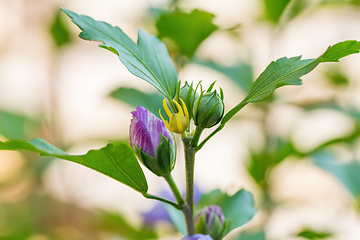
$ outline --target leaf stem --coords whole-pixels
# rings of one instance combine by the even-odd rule
[[[237,113],[245,106],[249,103],[245,97],[245,99],[233,108],[228,112],[226,114],[222,120],[220,125],[203,140],[200,144],[195,147],[195,152],[199,151],[204,145],[207,141],[211,139],[215,134],[222,130],[227,122]]]
[[[143,193],[143,195],[145,198],[157,200],[165,203],[169,204],[177,209],[182,210],[182,206],[181,206],[178,204],[168,200],[161,197],[160,197],[146,193]]]
[[[183,206],[184,202],[184,199],[183,199],[179,190],[170,172],[168,175],[164,176],[164,178],[168,183],[177,201],[179,207],[181,207],[180,209],[180,211]]]

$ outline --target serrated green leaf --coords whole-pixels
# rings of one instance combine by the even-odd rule
[[[342,58],[352,54],[359,53],[360,49],[360,42],[355,40],[349,40],[347,41],[341,42],[334,45],[328,48],[326,52],[324,53],[322,57],[321,62],[337,62]]]
[[[138,39],[137,44],[130,39],[119,27],[114,27],[107,23],[100,21],[96,21],[90,17],[82,15],[80,15],[68,10],[62,9],[82,31],[79,36],[83,39],[104,42],[100,46],[118,55],[119,58],[131,73],[153,85],[161,93],[168,99],[173,99],[178,81],[177,73],[164,44],[157,38],[140,29],[138,31]]]
[[[245,98],[247,102],[253,102],[260,101],[266,98],[273,93],[274,90],[282,86],[287,85],[301,85],[301,81],[300,77],[306,74],[315,68],[321,61],[321,57],[317,59],[309,59],[301,60],[301,55],[296,57],[288,58],[284,57],[272,62],[260,75],[254,83],[246,98]]]
[[[156,93],[145,93],[133,88],[132,88],[121,87],[116,90],[110,93],[110,96],[131,106],[135,108],[138,106],[142,106],[150,111],[158,117],[160,118],[159,111],[162,107],[162,102],[163,98],[160,94]]]
[[[215,205],[220,206],[222,210],[226,220],[226,229],[225,234],[226,234],[234,229],[239,227],[250,221],[257,211],[254,205],[254,200],[252,194],[242,189],[236,193],[234,195],[230,196],[225,193],[223,193],[219,190],[215,190],[209,193],[202,196],[200,201],[197,207],[200,209],[206,206]]]
[[[187,13],[179,11],[176,11],[172,13],[168,13],[162,14],[156,22],[156,26],[158,30],[160,38],[168,37],[174,41],[178,46],[181,54],[191,57],[195,52],[199,45],[217,29],[217,26],[212,23],[214,16],[213,14],[195,9],[191,13]]]
[[[360,48],[360,43],[353,40],[341,42],[327,48],[325,52],[316,59],[307,59],[301,60],[301,56],[289,58],[284,57],[270,63],[255,81],[251,89],[242,102],[241,102],[227,113],[222,120],[221,123],[223,125],[229,121],[232,117],[246,105],[251,102],[261,101],[271,95],[275,89],[285,85],[301,85],[301,81],[300,77],[310,72],[319,64],[323,62],[336,62],[341,58],[359,52]]]
[[[110,143],[106,146],[98,150],[90,150],[86,155],[70,155],[48,143],[44,139],[37,138],[29,141],[15,140],[4,142],[0,142],[0,150],[24,150],[39,153],[43,156],[51,156],[71,161],[82,165],[92,169],[110,177],[128,186],[141,193],[146,193],[148,189],[147,181],[131,147],[126,143]]]

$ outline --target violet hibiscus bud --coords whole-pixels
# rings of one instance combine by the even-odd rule
[[[142,106],[138,106],[135,111],[132,112],[133,116],[130,127],[130,143],[140,161],[151,171],[158,176],[167,176],[173,169],[175,164],[176,154],[176,146],[171,132],[166,127],[163,121]]]
[[[209,235],[198,234],[189,236],[183,238],[182,240],[213,240]]]
[[[213,205],[215,206],[210,206],[206,207],[198,213],[197,217],[196,218],[196,231],[197,233],[208,234],[215,240],[223,239],[222,238],[222,237],[224,233],[225,222],[225,218],[221,209],[219,206]]]

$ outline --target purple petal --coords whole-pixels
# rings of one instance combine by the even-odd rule
[[[144,152],[152,157],[156,158],[157,150],[159,145],[161,141],[161,134],[166,138],[170,138],[170,143],[174,145],[174,141],[170,132],[166,127],[163,121],[155,116],[155,115],[143,107],[142,106],[138,106],[135,111],[132,112],[133,116],[130,127],[130,144],[134,149],[134,145],[140,148]]]
[[[173,223],[172,222],[168,213],[162,203],[158,203],[149,211],[141,214],[143,217],[144,221],[147,226],[152,226],[156,224],[156,222],[161,221],[165,221],[171,223]]]

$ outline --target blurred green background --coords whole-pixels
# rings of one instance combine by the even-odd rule
[[[215,81],[224,89],[226,109],[230,109],[243,99],[254,80],[270,62],[284,56],[290,57],[301,55],[305,58],[315,58],[330,45],[349,39],[360,40],[360,1],[354,0],[228,0],[218,1],[212,0],[88,1],[0,0],[0,140],[13,139],[29,140],[38,136],[73,154],[83,154],[89,149],[102,147],[109,141],[127,140],[132,110],[140,103],[157,114],[163,99],[145,82],[131,75],[114,55],[97,47],[97,43],[85,42],[77,37],[79,31],[58,8],[63,7],[118,26],[135,41],[138,27],[163,39],[178,70],[180,80],[197,83],[201,80],[205,88]],[[355,55],[346,58],[335,64],[325,64],[303,78],[303,85],[280,88],[266,101],[248,106],[197,154],[196,181],[202,193],[218,188],[230,194],[244,188],[253,193],[259,212],[250,222],[225,238],[232,240],[286,240],[317,239],[358,240],[360,235],[360,164],[359,160],[360,106],[360,57]],[[55,159],[40,157],[34,153],[0,151],[0,239],[25,240],[61,240],[180,239],[181,235],[165,220],[146,223],[142,215],[155,207],[155,202],[146,199],[117,182],[76,164]],[[150,192],[159,193],[167,188],[165,183],[144,169],[150,186]],[[184,184],[184,165],[180,147],[174,177],[182,188]]]

